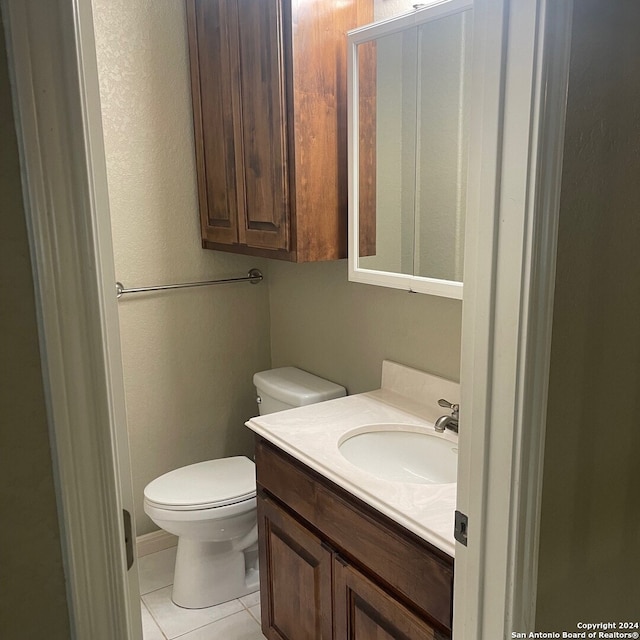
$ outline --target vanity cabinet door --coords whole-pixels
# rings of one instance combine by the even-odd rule
[[[262,618],[262,631],[269,640],[332,640],[332,551],[317,537],[267,497],[258,495],[258,517],[260,556]]]
[[[335,640],[443,640],[450,637],[439,632],[359,571],[339,557],[334,559],[334,602]]]

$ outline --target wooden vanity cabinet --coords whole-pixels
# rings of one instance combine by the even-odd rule
[[[347,204],[346,31],[373,20],[373,0],[344,0],[335,3],[324,0],[187,0],[187,11],[202,247],[300,262],[346,258]]]
[[[270,640],[444,640],[451,637],[453,574],[453,559],[259,437],[256,450],[261,588],[262,632]]]

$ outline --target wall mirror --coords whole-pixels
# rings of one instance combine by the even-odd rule
[[[449,0],[420,5],[410,13],[354,30],[348,36],[349,62],[348,106],[349,112],[349,280],[461,299],[464,247],[471,54],[472,0]]]

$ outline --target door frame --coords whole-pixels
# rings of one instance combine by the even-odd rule
[[[133,512],[133,494],[131,478],[110,217],[91,0],[2,0],[23,188],[23,193],[33,273],[41,357],[72,638],[142,640],[142,629],[137,564],[127,571],[123,509]],[[130,534],[130,543],[135,543],[135,527]]]
[[[465,257],[461,374],[461,409],[457,509],[468,516],[468,547],[456,542],[454,590],[454,638],[460,639],[512,637],[510,633],[535,631],[539,529],[557,242],[573,0],[474,0],[474,106],[471,129],[467,227]]]
[[[557,231],[572,0],[474,0],[474,91],[477,96],[470,152],[468,235],[476,240],[466,243],[461,376],[462,392],[458,508],[469,516],[468,548],[457,544],[454,598],[454,632],[456,640],[505,637],[508,631],[534,631],[538,534]],[[12,77],[27,219],[29,229],[65,564],[74,638],[139,640],[141,633],[136,570],[127,572],[120,514],[132,501],[114,269],[91,0],[2,0]]]

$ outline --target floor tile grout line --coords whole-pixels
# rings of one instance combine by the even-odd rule
[[[224,619],[226,619],[232,616],[243,612],[241,611],[236,611],[236,612],[224,616],[216,620],[207,623],[203,625],[181,634],[177,636],[174,636],[170,638],[167,635],[167,640],[177,640],[181,637],[183,637],[193,632],[203,628],[217,623]],[[250,617],[255,621],[255,617],[254,619],[249,612]]]
[[[149,594],[172,585],[172,583],[168,583],[168,584],[158,587],[152,589],[143,593],[141,591],[140,595],[141,597]],[[161,563],[160,567],[155,563],[153,561],[147,560],[146,564],[156,565],[156,570],[160,568],[162,574],[168,568],[162,565],[167,563]],[[140,557],[149,558],[157,554],[160,554],[169,550],[165,549],[142,556],[138,556],[138,563],[140,562]],[[173,566],[171,569],[171,574],[173,577],[174,568]],[[138,570],[140,573],[140,568],[139,563],[138,565]],[[171,549],[178,548],[174,546],[170,548]],[[173,565],[175,565],[175,560],[173,560]]]
[[[165,640],[176,640],[188,634],[198,630],[241,612],[246,611],[249,615],[250,619],[256,623],[260,627],[260,621],[251,613],[250,608],[259,605],[259,601],[251,605],[247,605],[239,598],[234,599],[241,605],[241,610],[224,615],[216,620],[208,622],[175,636],[170,636],[162,626],[160,620],[156,618],[151,609],[146,603],[143,598],[174,585],[171,583],[166,585],[155,588],[140,594],[140,599],[141,603],[145,608],[156,625]],[[161,553],[167,550],[162,550],[154,553]]]
[[[146,610],[153,621],[156,625],[162,636],[164,640],[170,640],[164,630],[156,619],[148,606],[143,602],[141,597],[141,604]],[[144,628],[143,631],[143,640],[145,640],[144,637]]]
[[[167,640],[174,640],[197,630],[241,612],[242,610],[227,614],[215,620],[206,623],[176,636],[170,636],[166,633],[159,620],[156,619],[151,610],[141,598],[141,602],[145,607],[160,630]],[[255,622],[255,619],[244,605],[239,599],[235,599],[240,603]],[[155,591],[161,590],[159,589]]]
[[[140,593],[141,600],[143,596],[146,596],[150,594],[160,590],[165,589],[170,586],[172,586],[172,583],[166,585],[156,588],[155,588],[149,591],[143,592],[145,593]]]
[[[245,609],[249,614],[253,620],[257,623],[261,630],[261,620],[260,620],[254,616],[250,609],[251,608],[261,605],[259,600],[258,602],[250,607],[249,607],[245,605],[241,602],[245,608]]]
[[[177,635],[171,636],[167,635],[161,627],[161,630],[168,640],[175,640],[188,634],[203,628],[218,621],[217,620],[213,621],[210,621],[204,624],[184,632]],[[224,617],[219,619],[221,620],[229,616],[223,616]]]
[[[156,618],[151,610],[141,598],[141,603],[145,608],[154,622],[156,623],[156,625],[166,640],[170,640],[168,636]]]

